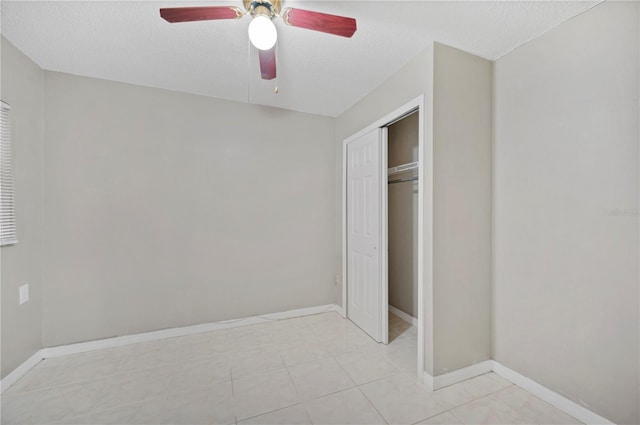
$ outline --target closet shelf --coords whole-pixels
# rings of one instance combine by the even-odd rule
[[[397,174],[413,170],[417,170],[419,167],[419,163],[417,162],[410,162],[412,163],[408,163],[389,168],[388,167],[387,174],[388,176]]]

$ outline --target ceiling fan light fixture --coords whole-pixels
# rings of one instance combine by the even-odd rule
[[[160,16],[169,23],[238,19],[248,14],[252,19],[248,27],[248,34],[250,41],[258,50],[261,78],[265,80],[272,80],[277,78],[276,67],[276,51],[275,46],[278,36],[276,27],[271,19],[281,18],[285,25],[351,38],[357,29],[356,19],[352,18],[295,8],[282,8],[283,0],[242,0],[244,11],[234,6],[204,6],[165,8],[160,8]]]
[[[277,40],[277,31],[275,26],[269,17],[262,15],[258,15],[253,18],[248,29],[249,38],[252,44],[257,48],[261,50],[269,50],[274,46]]]

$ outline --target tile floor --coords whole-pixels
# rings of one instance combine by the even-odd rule
[[[425,424],[574,424],[579,422],[491,372],[432,393],[416,380],[416,329],[394,316],[390,317],[390,345],[378,345],[349,321],[334,313],[316,315],[267,323],[44,360],[2,396],[2,424],[11,424]]]

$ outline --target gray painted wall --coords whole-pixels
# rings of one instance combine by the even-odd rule
[[[335,220],[334,119],[295,112],[46,71],[45,253],[44,346],[48,346],[319,305],[334,303],[333,258]]]
[[[638,194],[639,11],[637,2],[605,2],[510,53],[495,63],[494,229],[494,359],[619,424],[639,424],[639,369]]]
[[[491,355],[491,148],[492,62],[447,46],[436,44],[434,62],[433,129],[434,135],[434,214],[434,374],[438,375],[489,359]]]
[[[2,70],[1,77],[2,100],[11,105],[12,154],[14,162],[14,181],[18,244],[1,248],[1,345],[2,351],[1,374],[3,378],[42,347],[42,273],[43,251],[43,160],[44,156],[43,135],[44,115],[43,110],[44,72],[2,36],[1,57]],[[18,287],[26,283],[30,284],[30,300],[23,305],[18,305]]]
[[[388,184],[388,294],[389,304],[414,318],[418,317],[418,232],[418,191],[419,185],[417,181],[392,184]],[[412,162],[418,161],[419,121],[418,113],[414,113],[388,127],[388,166],[391,167]],[[414,170],[389,177],[389,180],[410,178],[416,174]]]

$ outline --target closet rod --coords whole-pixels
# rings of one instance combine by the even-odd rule
[[[392,184],[405,182],[416,181],[418,180],[418,176],[408,179],[402,179],[392,180],[388,181],[388,184]]]
[[[402,173],[413,170],[415,170],[419,169],[419,162],[413,162],[405,164],[404,164],[389,168],[388,167],[387,173],[388,175],[392,175]]]

